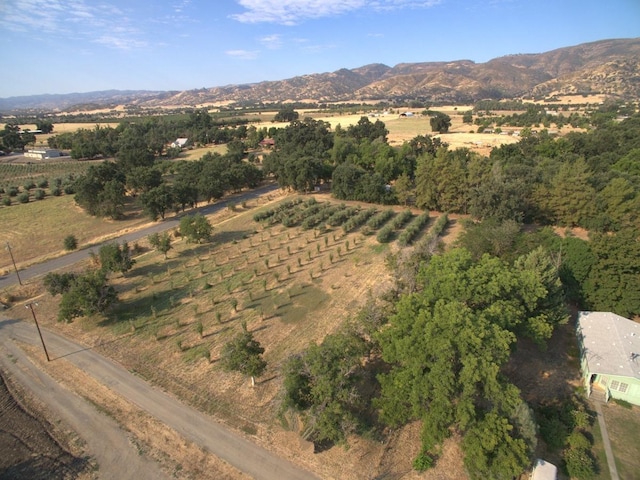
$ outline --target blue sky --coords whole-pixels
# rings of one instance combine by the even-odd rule
[[[507,54],[535,53],[602,39],[640,37],[640,0],[235,0],[0,0],[0,27],[2,71],[0,78],[0,97],[53,93],[83,92],[113,89],[180,90],[284,79],[294,76],[381,63],[391,66],[406,62],[445,61],[464,59],[482,62]]]

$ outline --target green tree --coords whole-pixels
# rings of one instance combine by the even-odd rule
[[[262,357],[264,350],[260,343],[253,338],[253,334],[246,329],[246,323],[242,323],[243,331],[237,335],[229,342],[223,346],[221,354],[221,364],[223,368],[229,371],[237,371],[245,375],[250,376],[252,385],[255,386],[255,377],[262,375],[268,365]]]
[[[294,110],[293,106],[289,105],[286,105],[279,110],[274,117],[274,121],[279,122],[292,122],[298,120],[300,114]]]
[[[399,203],[400,203],[406,206],[408,202],[408,200],[412,198],[414,193],[414,185],[411,179],[408,175],[403,173],[403,174],[399,176],[394,185],[394,192]]]
[[[583,287],[588,307],[593,310],[606,311],[612,311],[622,316],[630,318],[640,313],[640,257],[640,234],[638,230],[632,229],[626,229],[613,235],[603,234],[597,234],[593,236],[590,246],[597,259],[592,266]]]
[[[212,231],[212,226],[207,218],[200,214],[188,215],[182,218],[180,222],[180,231],[182,235],[186,237],[189,242],[202,243],[210,238]]]
[[[526,335],[541,343],[548,339],[555,325],[566,319],[557,275],[544,251],[536,251],[517,260],[515,268],[486,254],[476,263],[465,249],[455,249],[434,257],[420,269],[417,279],[419,291],[401,297],[387,327],[377,334],[384,360],[389,366],[389,372],[379,375],[381,394],[378,403],[382,420],[393,426],[400,425],[414,419],[421,419],[423,451],[432,452],[448,436],[452,425],[465,434],[465,460],[474,478],[481,478],[487,469],[505,473],[507,477],[516,476],[526,467],[528,450],[518,426],[516,411],[522,402],[518,389],[504,378],[500,370],[508,360],[517,335]]]
[[[117,299],[117,294],[114,288],[108,285],[105,272],[98,270],[99,271],[88,272],[77,277],[69,289],[62,294],[62,298],[59,305],[58,321],[70,322],[77,317],[92,315],[98,313],[104,313]]]
[[[163,184],[142,193],[139,198],[139,201],[143,208],[145,213],[154,221],[160,218],[164,220],[167,211],[171,210],[175,204],[173,189],[168,185]]]
[[[161,234],[157,233],[151,234],[148,238],[150,245],[158,251],[162,253],[166,260],[168,251],[172,248],[171,242],[171,238],[170,233],[164,232]]]
[[[126,242],[121,245],[114,243],[110,243],[102,246],[99,250],[99,256],[101,268],[105,273],[114,272],[121,272],[123,275],[132,268],[136,261],[133,259],[131,250]]]
[[[431,112],[430,125],[433,132],[443,133],[447,133],[451,125],[451,118],[447,115],[443,113],[439,112]]]
[[[71,235],[68,235],[64,238],[63,243],[65,250],[71,251],[77,249],[78,245],[78,241],[74,234],[69,234]]]
[[[66,273],[49,272],[43,279],[43,283],[45,288],[50,295],[54,296],[62,294],[66,292],[71,288],[77,277],[75,273],[70,272]]]
[[[49,120],[39,119],[40,120],[36,120],[36,129],[40,130],[44,134],[49,134],[53,132],[54,128],[54,127],[53,123]]]
[[[368,350],[368,346],[361,336],[352,331],[346,331],[326,336],[321,345],[312,344],[302,355],[291,357],[284,366],[285,406],[307,413],[305,423],[308,437],[317,442],[343,443],[348,434],[361,430],[365,423],[364,417],[367,413],[364,397],[357,389],[363,374],[362,359]]]

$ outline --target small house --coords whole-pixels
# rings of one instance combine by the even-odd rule
[[[531,480],[557,480],[557,467],[553,464],[539,458],[537,459],[531,474]]]
[[[175,148],[179,148],[181,149],[185,147],[188,143],[188,138],[177,138],[172,144],[171,142],[171,147]]]
[[[640,406],[640,324],[611,312],[590,312],[584,311],[579,313],[577,328],[577,333],[581,356],[581,370],[587,396],[598,397],[607,402],[610,398],[619,399]]]
[[[265,138],[259,142],[259,145],[264,148],[271,148],[275,146],[275,140],[272,138]]]

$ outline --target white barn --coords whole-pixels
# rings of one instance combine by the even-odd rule
[[[57,158],[62,156],[60,150],[54,149],[37,148],[35,149],[31,149],[27,151],[24,155],[25,157],[39,159]]]

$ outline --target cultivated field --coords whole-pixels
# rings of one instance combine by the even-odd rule
[[[212,242],[199,245],[176,239],[167,259],[151,249],[138,256],[132,271],[112,278],[122,301],[108,318],[83,318],[71,324],[56,323],[57,300],[45,293],[38,282],[11,291],[15,299],[38,297],[38,316],[43,325],[79,339],[123,364],[131,370],[251,436],[260,443],[308,466],[324,478],[373,478],[383,473],[402,473],[404,478],[414,478],[410,463],[417,452],[404,448],[401,455],[372,440],[356,439],[349,451],[339,447],[315,454],[311,445],[298,439],[299,420],[293,416],[278,417],[281,383],[280,367],[287,358],[335,331],[370,298],[375,298],[391,284],[384,257],[399,248],[403,233],[418,216],[416,211],[393,231],[388,243],[379,243],[377,233],[402,215],[403,208],[374,207],[377,212],[390,211],[385,222],[372,222],[367,230],[365,222],[375,217],[373,211],[359,217],[362,224],[347,223],[372,206],[335,202],[309,195],[277,212],[286,212],[292,218],[276,220],[276,208],[283,200],[271,197],[219,213],[209,219],[215,226]],[[223,371],[217,363],[222,345],[240,330],[244,321],[264,348],[268,369],[253,389],[247,377]],[[392,442],[404,442],[418,434],[415,425],[389,437]],[[412,241],[419,241],[435,225],[436,213],[423,225]],[[325,217],[312,227],[304,219],[311,217],[310,208]],[[432,472],[436,479],[448,464],[446,455],[441,465]],[[463,478],[459,465],[444,478]],[[17,305],[11,315],[23,316],[24,309]],[[446,451],[455,456],[457,446],[447,444]],[[260,212],[267,217],[257,223],[252,217]],[[105,395],[103,409],[111,408]],[[70,369],[67,374],[81,377]],[[361,454],[363,461],[352,461]]]

